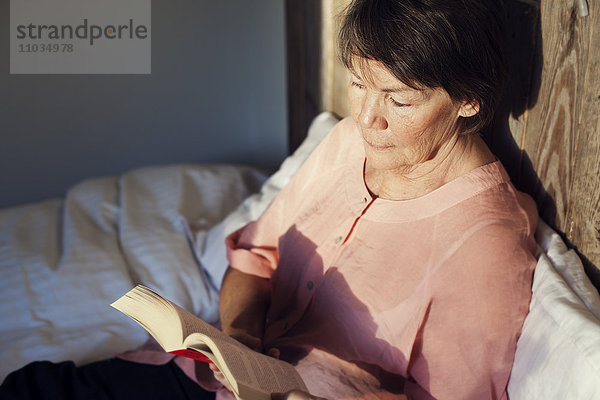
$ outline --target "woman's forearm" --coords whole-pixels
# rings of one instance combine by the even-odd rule
[[[220,315],[223,332],[235,337],[246,334],[258,338],[262,341],[265,324],[266,314],[270,299],[269,279],[262,278],[244,273],[229,267],[225,275],[221,289],[220,300]]]

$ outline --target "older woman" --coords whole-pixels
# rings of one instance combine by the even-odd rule
[[[533,232],[538,218],[532,200],[514,189],[505,171],[478,134],[492,118],[503,84],[502,11],[497,0],[355,0],[347,10],[340,33],[340,56],[352,73],[349,95],[352,115],[337,125],[261,217],[228,238],[229,269],[222,285],[220,312],[223,330],[253,347],[296,364],[311,393],[289,393],[282,398],[365,398],[472,399],[505,398],[517,340],[528,309],[532,273],[535,265]],[[186,378],[172,361],[162,366],[137,366],[114,359],[76,369],[71,365],[32,365],[8,378],[0,393],[5,398],[209,398],[214,397]]]
[[[532,273],[535,265],[533,232],[538,218],[532,199],[514,189],[504,169],[478,134],[491,119],[503,84],[502,11],[496,0],[356,0],[349,6],[340,31],[340,57],[353,74],[348,92],[352,115],[338,124],[259,220],[248,225],[228,238],[230,267],[222,285],[221,316],[224,331],[249,344],[296,364],[312,394],[328,398],[389,397],[403,393],[412,398],[465,399],[504,398],[520,330],[528,309]]]

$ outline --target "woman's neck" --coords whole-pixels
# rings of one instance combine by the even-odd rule
[[[427,194],[449,182],[481,166],[495,161],[496,159],[482,139],[478,135],[460,136],[454,141],[439,149],[435,156],[425,162],[412,166],[400,169],[386,170],[377,170],[370,168],[368,160],[366,161],[364,176],[367,187],[373,196],[390,200],[405,200],[417,198]]]

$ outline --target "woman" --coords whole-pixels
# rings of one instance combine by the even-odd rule
[[[326,398],[393,397],[403,392],[411,398],[467,399],[506,398],[506,388],[521,326],[528,310],[532,273],[535,265],[533,233],[538,219],[532,199],[514,189],[505,171],[478,134],[491,119],[503,85],[502,12],[499,2],[474,0],[355,0],[349,7],[340,32],[341,59],[353,74],[348,92],[352,115],[338,124],[259,220],[228,237],[230,267],[223,283],[220,311],[224,331],[243,341],[296,364],[312,394]]]
[[[504,398],[519,333],[528,309],[532,274],[535,265],[533,232],[538,218],[532,200],[514,189],[504,169],[477,134],[491,119],[503,85],[502,9],[495,0],[355,0],[347,10],[340,33],[340,56],[353,75],[348,92],[352,116],[339,123],[259,219],[227,238],[230,267],[222,285],[220,313],[223,330],[251,346],[296,364],[311,393],[290,393],[280,398],[364,398],[471,399]],[[42,392],[71,393],[73,398],[102,398],[102,392],[117,398],[138,398],[208,398],[212,395],[191,384],[173,364],[134,367],[116,359],[76,369],[65,365],[14,375],[0,396],[16,387],[28,387],[32,398],[41,398]]]

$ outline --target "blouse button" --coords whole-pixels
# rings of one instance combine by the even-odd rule
[[[312,290],[314,286],[313,282],[312,281],[308,281],[306,285],[306,286],[308,290]]]

